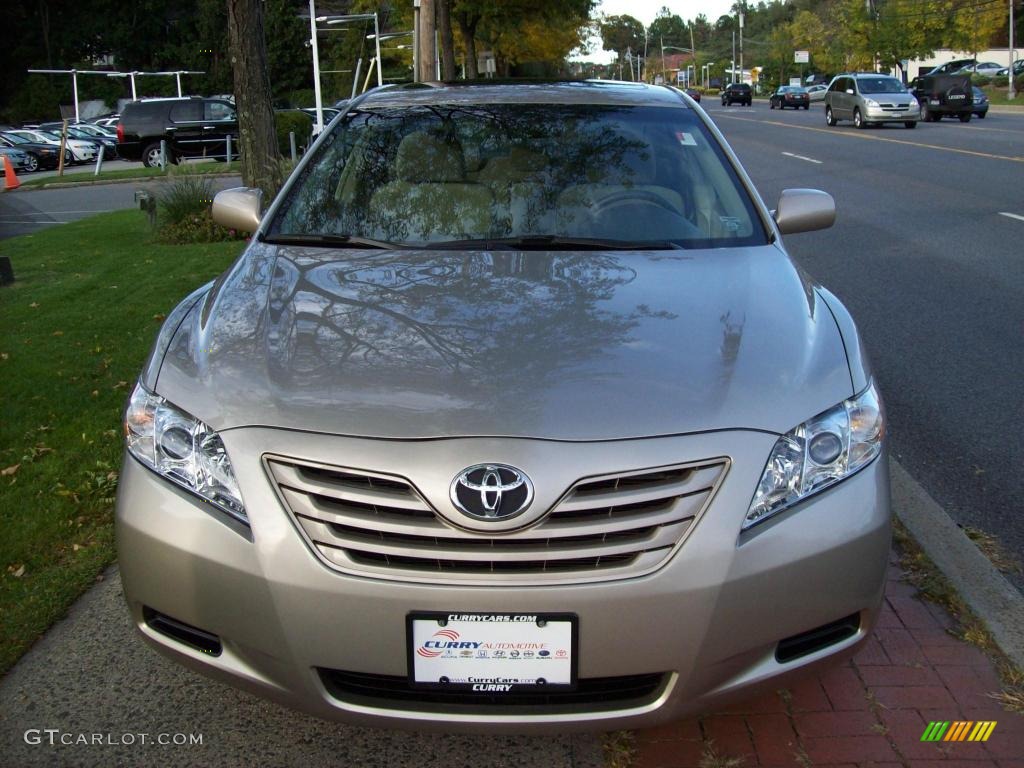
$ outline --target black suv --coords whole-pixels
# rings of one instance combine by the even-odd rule
[[[957,116],[961,122],[969,122],[974,111],[972,82],[970,75],[935,74],[918,77],[910,84],[913,94],[920,104],[921,119],[925,121],[937,121],[946,116]]]
[[[177,162],[179,158],[196,157],[209,157],[219,160],[226,159],[228,135],[232,138],[232,155],[237,157],[238,124],[234,105],[223,99],[190,97],[186,98],[156,99],[131,102],[124,107],[117,127],[118,151],[121,157],[128,160],[141,160],[147,168],[159,165],[162,139],[167,142],[167,162]]]
[[[728,106],[738,102],[742,105],[751,106],[752,102],[752,93],[750,85],[743,83],[731,83],[721,93],[721,105]]]

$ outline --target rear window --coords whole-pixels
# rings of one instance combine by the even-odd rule
[[[419,246],[456,241],[538,237],[590,238],[633,243],[669,241],[684,248],[765,244],[767,235],[750,198],[715,139],[692,110],[681,108],[530,104],[471,105],[463,104],[356,110],[347,114],[334,128],[292,188],[270,228],[270,235],[346,235]]]

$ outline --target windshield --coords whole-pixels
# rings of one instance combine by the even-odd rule
[[[39,131],[38,134],[42,137],[49,140],[57,140],[59,141],[61,137],[57,134],[47,131]]]
[[[907,89],[900,81],[890,77],[879,77],[875,78],[858,78],[857,80],[861,93],[870,94],[889,94],[906,93]]]
[[[768,240],[751,201],[721,149],[693,111],[683,108],[540,104],[465,105],[461,104],[356,110],[344,116],[295,183],[269,229],[270,239],[302,236],[359,239],[416,246],[468,245],[528,238],[590,239],[611,244],[669,243],[666,247],[710,247],[763,244]]]
[[[15,144],[19,144],[30,143],[28,139],[22,137],[15,134],[3,133],[2,137]]]

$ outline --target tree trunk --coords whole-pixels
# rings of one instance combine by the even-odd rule
[[[474,80],[479,77],[475,39],[476,28],[479,22],[479,16],[470,17],[468,13],[463,12],[456,15],[457,19],[465,47],[465,53],[466,59],[465,63],[466,73],[467,80]]]
[[[420,78],[420,82],[431,82],[437,80],[436,64],[435,11],[435,0],[421,0],[419,15],[419,26],[418,37]]]
[[[261,189],[268,204],[282,185],[281,157],[278,149],[271,95],[263,21],[263,2],[259,0],[227,0],[230,38],[230,51],[239,128],[239,150],[243,183],[247,186]]]
[[[457,79],[453,32],[451,22],[451,8],[452,0],[436,0],[437,17],[437,25],[440,36],[442,81],[453,81]]]

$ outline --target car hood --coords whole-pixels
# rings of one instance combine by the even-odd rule
[[[741,428],[784,432],[854,393],[842,339],[828,307],[780,248],[773,246],[680,252],[521,252],[375,251],[296,248],[257,243],[190,308],[167,347],[156,381],[157,392],[218,430],[254,425],[381,438],[425,438],[455,436],[510,436],[573,440],[598,440]]]

